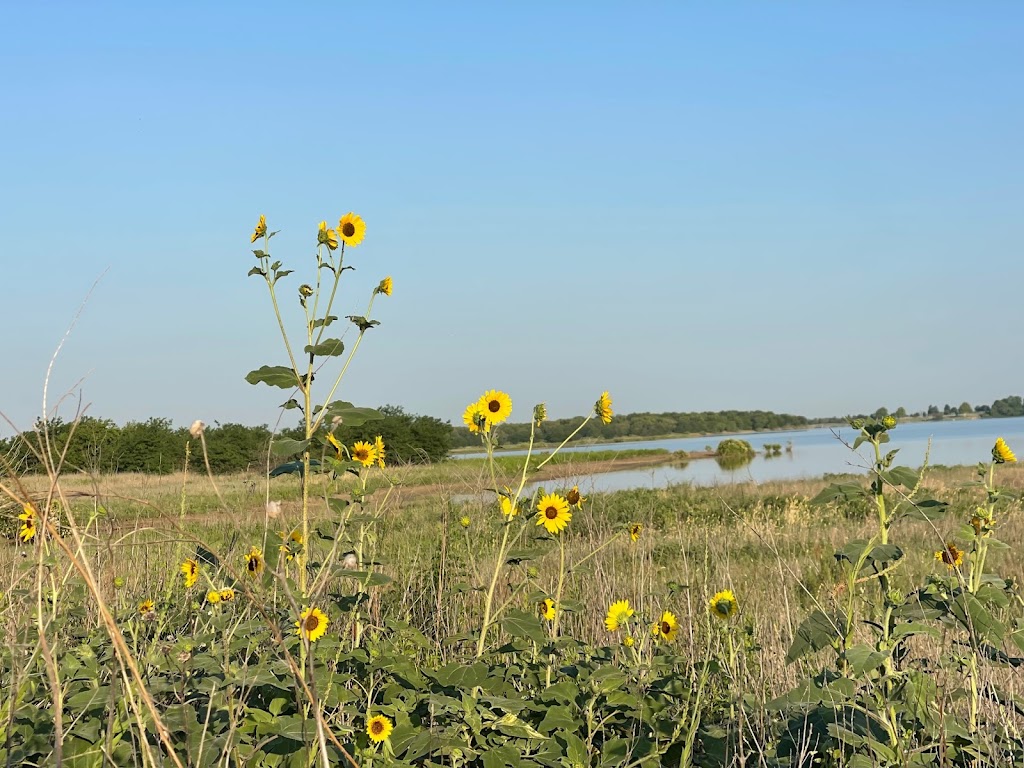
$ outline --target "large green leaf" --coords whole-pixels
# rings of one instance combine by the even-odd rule
[[[797,630],[792,644],[786,656],[786,662],[790,663],[811,652],[815,652],[827,646],[841,637],[841,632],[845,622],[845,618],[837,614],[829,615],[817,609],[801,623]]]
[[[326,414],[324,418],[330,421],[337,419],[345,426],[354,427],[361,426],[369,421],[380,420],[384,418],[382,414],[375,409],[355,406],[351,403],[346,401],[334,401],[326,406]]]
[[[315,345],[306,345],[303,350],[308,354],[312,354],[318,356],[339,356],[343,354],[344,350],[344,342],[340,339],[327,339]]]
[[[273,441],[271,445],[271,453],[275,455],[284,455],[284,456],[296,454],[305,451],[311,441],[307,440],[297,440],[286,438],[280,438]]]
[[[511,611],[501,621],[502,628],[510,635],[514,637],[525,637],[539,644],[547,643],[548,634],[542,626],[538,617],[521,611]]]
[[[866,497],[867,492],[863,487],[856,483],[852,482],[846,483],[830,484],[809,501],[814,505],[820,505],[838,501],[850,501],[854,499]]]
[[[300,381],[293,369],[286,366],[264,366],[246,375],[245,380],[251,384],[265,383],[269,385],[287,389],[295,388],[300,385]]]

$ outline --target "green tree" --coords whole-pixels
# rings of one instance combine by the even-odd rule
[[[960,414],[969,414],[973,412],[972,406],[966,401],[961,403],[958,410]]]

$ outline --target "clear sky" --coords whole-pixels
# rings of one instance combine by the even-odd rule
[[[0,411],[25,428],[38,413],[48,359],[95,281],[99,280],[56,364],[49,401],[68,390],[102,418],[274,423],[283,391],[245,383],[249,369],[285,362],[264,285],[252,277],[249,236],[260,213],[280,232],[273,254],[300,272],[311,265],[317,223],[355,210],[367,221],[367,237],[352,256],[343,314],[362,314],[369,292],[385,274],[394,275],[395,294],[374,307],[382,325],[367,336],[341,394],[363,406],[390,403],[454,421],[487,388],[505,389],[515,401],[513,420],[526,420],[533,402],[546,401],[553,417],[586,413],[601,390],[611,390],[617,412],[760,408],[818,416],[894,407],[986,402],[1024,390],[1021,347],[1024,228],[1024,3],[825,3],[796,3],[5,3],[1,5],[0,211],[3,333]],[[292,301],[299,273],[282,292]]]

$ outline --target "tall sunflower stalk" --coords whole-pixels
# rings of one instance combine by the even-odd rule
[[[338,228],[328,228],[325,220],[320,223],[317,235],[316,270],[313,284],[304,283],[298,287],[298,299],[305,316],[305,344],[300,358],[290,339],[282,314],[277,283],[293,271],[281,268],[281,260],[271,261],[270,241],[278,232],[268,230],[265,216],[261,215],[250,242],[262,241],[262,247],[253,251],[258,263],[248,274],[262,276],[267,285],[278,326],[288,358],[289,366],[265,366],[245,377],[251,383],[265,382],[270,385],[297,390],[300,396],[289,400],[282,406],[286,409],[299,409],[302,413],[303,441],[277,441],[286,453],[301,453],[301,534],[304,545],[296,557],[300,589],[306,597],[308,582],[307,568],[309,533],[309,481],[313,439],[326,418],[339,415],[330,407],[331,400],[341,383],[366,331],[379,323],[368,319],[377,293],[391,294],[391,278],[385,278],[372,293],[365,315],[347,317],[359,330],[358,336],[321,404],[314,403],[312,385],[319,366],[316,358],[342,356],[346,347],[340,338],[325,338],[326,329],[338,318],[332,314],[343,272],[354,268],[345,264],[345,248],[354,248],[362,242],[366,227],[361,217],[351,212],[339,218]]]
[[[512,521],[518,513],[522,496],[527,480],[537,429],[547,417],[545,404],[534,406],[529,443],[516,490],[508,488],[501,495],[501,509],[505,518],[496,558],[484,602],[484,611],[477,643],[476,658],[483,656],[489,628],[512,599],[495,609],[494,597],[499,577],[511,544],[523,534],[527,527],[525,522],[515,535],[511,535]],[[485,448],[492,487],[497,493],[499,486],[493,452],[498,444],[496,427],[508,419],[512,411],[512,400],[505,392],[490,390],[465,409],[463,420],[470,432],[479,434]],[[558,535],[565,529],[572,517],[569,500],[556,494],[549,494],[542,497],[538,503],[536,525],[545,527],[549,534]],[[613,416],[611,398],[606,390],[596,402],[593,410],[570,435],[543,461],[531,470],[536,471],[554,457],[582,428],[592,418],[597,416],[605,423],[610,423]],[[553,609],[555,613],[551,626],[552,637],[557,636],[560,612],[559,604],[566,574],[564,542],[560,536],[560,562],[558,582]],[[574,489],[578,501],[578,491]]]

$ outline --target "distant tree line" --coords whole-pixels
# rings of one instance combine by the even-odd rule
[[[606,425],[595,419],[590,421],[579,434],[579,437],[606,440],[631,437],[642,438],[681,434],[718,434],[722,433],[788,429],[837,422],[841,419],[811,419],[807,417],[763,411],[719,411],[721,412],[649,413],[617,414],[610,424]],[[581,418],[555,419],[543,422],[537,430],[535,438],[538,442],[560,443],[579,425]],[[527,443],[530,436],[530,424],[502,424],[501,439],[504,444]],[[480,446],[480,438],[470,433],[466,427],[455,427],[453,438],[453,447]]]
[[[63,453],[65,470],[103,473],[136,472],[162,474],[180,471],[184,465],[186,444],[190,438],[187,427],[174,427],[170,419],[158,418],[118,425],[111,420],[85,416],[76,423],[54,420],[48,424],[49,441],[55,455]],[[408,414],[401,407],[386,405],[379,408],[384,419],[369,422],[361,428],[337,427],[334,432],[338,440],[349,445],[358,440],[372,440],[380,434],[385,442],[388,461],[398,463],[439,461],[447,457],[451,448],[452,427],[450,423],[433,417]],[[206,426],[205,439],[211,470],[217,474],[248,470],[261,471],[266,470],[271,433],[267,425],[215,424]],[[37,472],[43,468],[19,435],[0,441],[0,455],[8,456],[20,471]],[[190,463],[198,471],[205,471],[202,450],[193,440]],[[304,436],[297,427],[280,430],[279,436],[300,439]],[[33,445],[37,445],[36,434],[31,433],[24,436]],[[271,466],[287,459],[273,456]]]
[[[941,407],[931,404],[924,411],[909,413],[904,407],[900,407],[892,414],[898,418],[904,418],[908,417],[932,419],[977,414],[981,417],[1003,418],[1024,416],[1024,401],[1021,396],[1009,396],[995,401],[990,405],[980,405],[973,407],[966,400],[957,406],[948,403]],[[870,415],[877,419],[889,415],[888,408],[881,407]],[[855,414],[861,418],[867,414]]]

